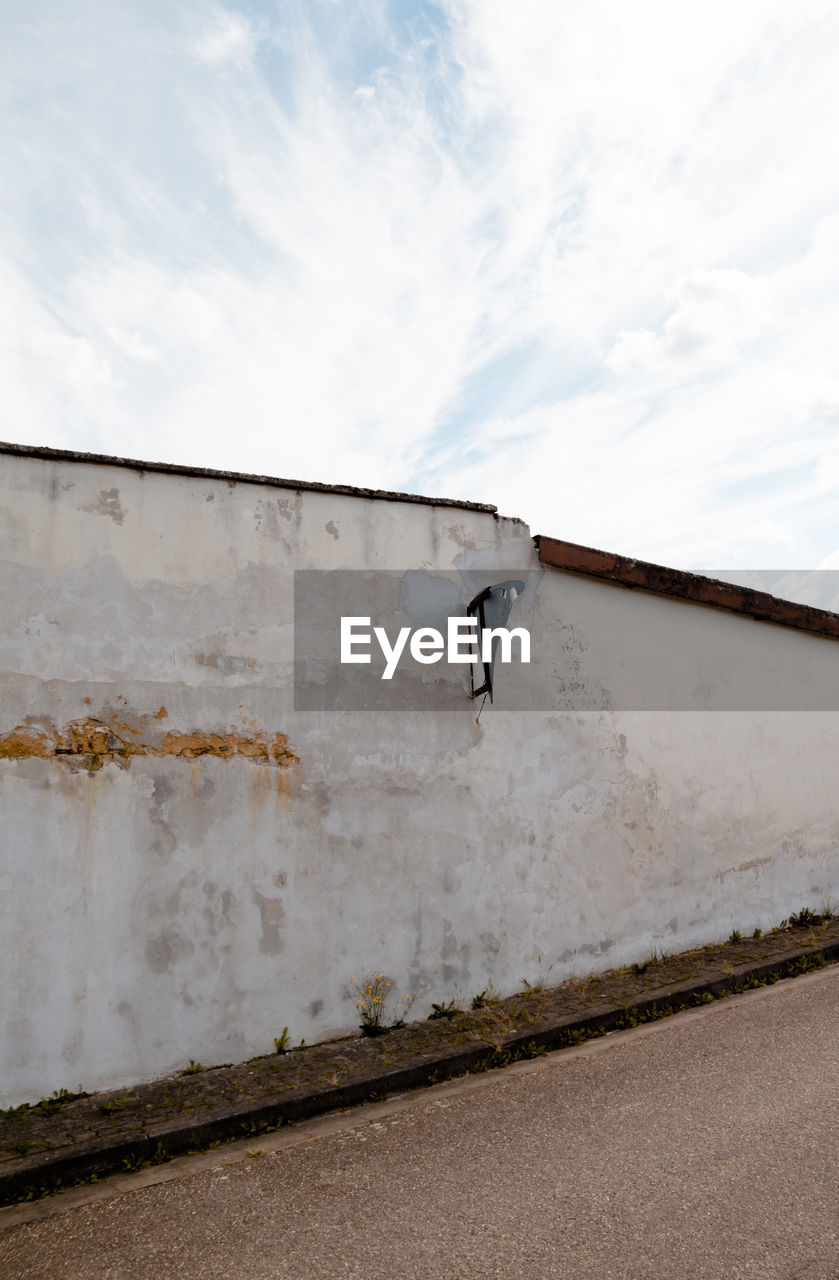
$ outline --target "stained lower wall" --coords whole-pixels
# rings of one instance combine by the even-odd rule
[[[397,995],[418,991],[417,1016],[441,999],[468,999],[491,980],[501,992],[546,972],[553,980],[643,958],[653,945],[674,949],[775,922],[791,910],[836,893],[838,824],[832,775],[839,745],[839,715],[806,709],[813,681],[828,682],[839,660],[837,643],[540,568],[527,528],[484,511],[286,489],[229,480],[11,455],[0,458],[0,586],[4,603],[0,655],[0,939],[5,969],[0,995],[0,1106],[33,1099],[58,1088],[118,1086],[178,1069],[193,1058],[207,1065],[267,1052],[284,1026],[309,1042],[353,1027],[350,976],[384,968],[398,981]],[[495,704],[480,713],[465,695],[444,709],[396,713],[294,711],[291,578],[294,568],[439,568],[473,576],[496,566],[531,572],[536,584],[531,671],[506,674]],[[756,665],[794,693],[785,710],[735,703]]]

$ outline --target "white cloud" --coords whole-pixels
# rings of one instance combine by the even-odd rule
[[[230,63],[240,67],[248,65],[253,57],[257,42],[254,32],[246,18],[240,13],[219,10],[205,27],[195,45],[195,53],[200,61],[211,66],[219,66]]]
[[[453,0],[441,11],[418,4],[399,25],[384,3],[241,6],[128,4],[103,16],[92,0],[82,0],[72,23],[61,17],[59,0],[41,0],[26,30],[6,16],[5,46],[22,51],[5,83],[8,171],[2,227],[9,252],[4,389],[18,438],[311,478],[425,490],[492,501],[546,532],[676,564],[747,563],[776,556],[815,564],[834,550],[839,410],[839,178],[832,163],[832,122],[839,114],[839,15],[828,1],[743,0],[691,8],[659,0],[560,6],[549,0]]]
[[[765,332],[773,318],[765,282],[753,279],[736,269],[701,269],[679,281],[675,290],[677,305],[664,324],[662,337],[658,337],[647,329],[620,332],[616,343],[603,363],[615,373],[641,372],[647,374],[660,370],[670,362],[689,367],[694,372],[732,364],[740,358],[748,345]]]

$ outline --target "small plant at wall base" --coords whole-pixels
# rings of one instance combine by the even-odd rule
[[[471,1003],[471,1008],[475,1010],[489,1006],[498,1003],[499,998],[494,988],[492,981],[490,980],[485,988],[473,997]]]
[[[381,1034],[386,1030],[385,1019],[386,1003],[393,985],[393,979],[383,973],[377,973],[372,976],[368,974],[359,980],[351,976],[350,983],[356,997],[355,1003],[361,1020],[360,1026],[363,1034],[370,1036]]]
[[[547,987],[550,973],[553,968],[552,964],[546,969],[542,968],[543,963],[541,953],[538,954],[537,961],[540,967],[539,973],[532,981],[526,978],[521,978],[520,981],[525,995],[534,995],[543,992]]]
[[[405,1003],[399,1016],[392,1018],[388,1010],[388,1000],[395,981],[386,973],[379,972],[374,974],[367,974],[361,979],[350,976],[350,984],[360,1018],[360,1028],[363,1035],[370,1036],[382,1035],[388,1031],[404,1026],[407,1014],[416,997],[416,993],[402,997]]]
[[[432,1003],[432,1012],[428,1016],[430,1020],[439,1019],[445,1019],[454,1017],[459,1011],[456,1007],[454,1000],[437,1003]]]
[[[808,907],[804,907],[799,911],[790,915],[787,919],[781,922],[780,928],[788,927],[793,928],[814,927],[826,923],[832,918],[833,914],[829,907],[821,911],[814,911]]]
[[[73,1092],[63,1087],[53,1092],[52,1096],[43,1098],[31,1107],[32,1112],[45,1116],[50,1116],[54,1114],[63,1106],[77,1099],[88,1097],[88,1093],[84,1092],[79,1084],[78,1090]]]

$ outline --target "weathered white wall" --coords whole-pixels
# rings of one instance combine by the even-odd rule
[[[377,967],[394,974],[401,991],[420,991],[417,1014],[458,991],[465,1001],[491,979],[502,992],[552,966],[551,980],[645,957],[653,944],[673,949],[762,925],[835,891],[839,824],[831,770],[839,745],[839,713],[641,709],[648,686],[667,708],[693,705],[722,708],[757,661],[787,682],[836,679],[839,644],[550,570],[541,575],[528,694],[516,700],[516,672],[505,670],[497,702],[480,716],[466,697],[446,712],[295,714],[292,696],[292,571],[296,568],[540,568],[526,527],[487,513],[64,461],[0,455],[0,819],[0,949],[0,1106],[33,1099],[60,1087],[106,1088],[165,1073],[195,1058],[207,1065],[267,1052],[283,1026],[311,1042],[355,1023],[348,978]],[[573,710],[565,692],[572,682],[598,691],[593,710]],[[696,671],[697,633],[708,661]]]

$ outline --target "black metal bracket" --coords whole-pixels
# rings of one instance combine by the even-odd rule
[[[494,660],[500,637],[493,637],[491,654],[488,660],[483,659],[483,631],[505,626],[515,601],[525,590],[525,583],[519,580],[507,580],[501,583],[484,588],[467,606],[467,614],[477,619],[477,642],[483,673],[483,682],[479,688],[475,688],[475,664],[471,666],[472,680],[472,691],[470,696],[474,699],[486,693],[493,702]]]

